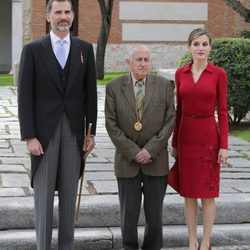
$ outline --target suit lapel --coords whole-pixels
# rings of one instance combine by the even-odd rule
[[[127,76],[124,80],[122,89],[125,96],[126,96],[130,109],[131,107],[132,113],[133,111],[136,115],[135,99],[135,97],[133,87],[131,80],[130,75],[127,75]]]
[[[43,65],[47,68],[47,73],[48,71],[50,75],[53,80],[57,86],[61,93],[63,93],[63,91],[59,75],[57,65],[56,58],[53,51],[51,43],[50,35],[48,34],[44,39],[42,42],[42,47],[46,49],[46,53],[41,53],[41,60],[43,61]]]
[[[125,80],[124,79],[123,85],[123,89],[122,87],[125,96],[126,96],[129,106],[134,113],[136,114],[135,99],[133,87],[131,81],[130,76],[129,74]],[[145,95],[144,100],[143,114],[146,111],[149,105],[153,95],[156,88],[156,83],[154,79],[151,75],[148,75],[147,78]]]
[[[69,61],[69,70],[67,87],[66,92],[68,92],[68,91],[74,82],[75,79],[78,71],[81,66],[81,53],[80,46],[76,39],[72,36],[70,36],[71,38],[70,56],[68,59]]]
[[[146,88],[144,100],[144,104],[143,113],[145,112],[149,105],[152,97],[154,93],[156,87],[156,83],[153,78],[152,76],[148,75],[147,77],[146,84]]]

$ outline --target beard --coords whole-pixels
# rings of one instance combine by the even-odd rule
[[[64,32],[69,31],[72,24],[72,22],[70,23],[67,21],[64,22],[60,24],[61,23],[54,24],[56,30],[60,32]]]

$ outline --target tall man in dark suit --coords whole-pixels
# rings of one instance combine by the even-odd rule
[[[149,74],[151,59],[150,51],[145,45],[137,45],[130,52],[126,60],[126,62],[130,70],[130,74],[119,77],[109,82],[106,88],[105,115],[106,115],[106,127],[110,137],[116,148],[115,159],[115,175],[117,176],[121,216],[122,245],[123,249],[130,250],[138,249],[138,244],[137,225],[140,211],[142,194],[144,195],[144,207],[146,222],[145,234],[142,249],[147,250],[159,250],[163,246],[162,225],[162,209],[166,188],[168,169],[168,140],[171,134],[175,121],[175,113],[173,87],[171,83],[165,79],[159,76]]]
[[[48,0],[46,17],[51,26],[51,32],[46,36],[25,46],[22,53],[20,67],[18,94],[18,106],[22,140],[26,141],[28,150],[31,155],[31,166],[32,180],[31,184],[34,190],[37,242],[39,250],[47,250],[51,248],[51,240],[53,221],[53,211],[54,191],[58,189],[59,207],[58,249],[63,250],[73,249],[74,231],[74,219],[78,180],[82,171],[82,158],[87,156],[94,147],[94,137],[91,137],[87,149],[83,153],[84,131],[87,124],[92,123],[91,135],[95,135],[97,112],[97,97],[94,56],[92,45],[71,36],[69,32],[74,16],[71,0]]]

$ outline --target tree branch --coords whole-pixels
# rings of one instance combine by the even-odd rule
[[[103,20],[106,19],[107,15],[108,16],[106,5],[105,0],[98,0],[100,8],[101,14],[102,14],[102,18]]]
[[[110,17],[109,21],[111,22],[112,13],[113,7],[114,0],[113,2],[113,0],[109,0],[108,5],[108,16]]]
[[[237,0],[224,0],[224,3],[225,1],[227,5],[228,5],[234,10],[238,13],[243,17],[244,17],[245,21],[249,23],[250,23],[250,9],[247,9],[242,3]]]
[[[96,65],[97,79],[103,79],[104,77],[104,63],[106,47],[108,40],[111,26],[112,12],[113,4],[114,0],[98,0],[101,13],[102,17],[102,22],[97,43],[96,56]]]
[[[113,5],[113,0],[107,0],[109,1],[103,0],[98,0],[100,8],[100,9],[102,16],[102,25],[103,25],[105,30],[109,33],[109,31],[111,24],[112,11]]]

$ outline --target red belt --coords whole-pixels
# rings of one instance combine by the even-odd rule
[[[214,117],[214,114],[204,115],[193,115],[189,114],[191,115],[187,114],[183,114],[183,116],[188,117],[195,119],[202,119],[212,117]]]

